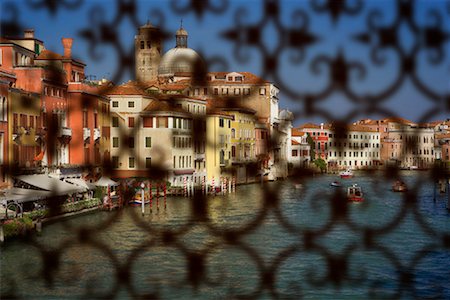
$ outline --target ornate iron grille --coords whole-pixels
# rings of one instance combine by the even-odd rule
[[[298,226],[287,217],[284,204],[281,200],[281,185],[263,185],[260,207],[255,208],[252,219],[235,227],[222,227],[215,223],[209,214],[210,197],[199,195],[189,199],[190,215],[185,223],[172,230],[153,224],[130,210],[136,227],[149,234],[125,255],[116,253],[113,246],[97,239],[97,232],[111,230],[124,214],[121,210],[111,212],[96,226],[71,227],[70,222],[62,223],[72,234],[57,248],[41,244],[34,236],[26,237],[25,244],[35,247],[42,262],[39,278],[52,287],[61,271],[61,259],[74,243],[98,250],[108,259],[113,284],[109,290],[98,294],[92,286],[87,286],[84,297],[93,298],[163,298],[161,281],[156,280],[149,292],[138,292],[133,274],[140,251],[161,252],[160,247],[177,251],[185,261],[177,265],[184,277],[174,285],[174,289],[186,288],[192,295],[202,297],[205,286],[210,288],[223,287],[221,278],[211,278],[208,273],[212,256],[225,249],[233,248],[243,252],[256,269],[257,281],[253,290],[247,293],[236,292],[231,285],[226,287],[228,298],[250,298],[269,297],[278,298],[312,296],[303,290],[301,284],[289,283],[287,288],[280,287],[277,280],[283,264],[296,256],[320,256],[323,268],[321,273],[313,267],[299,270],[307,273],[307,284],[318,290],[332,287],[339,298],[339,291],[343,286],[366,287],[359,297],[421,298],[423,287],[432,291],[426,296],[438,299],[450,297],[449,291],[442,279],[425,287],[416,285],[420,264],[426,262],[428,256],[439,249],[447,266],[450,243],[450,232],[437,230],[421,208],[418,197],[427,180],[417,180],[412,187],[401,199],[401,204],[396,214],[382,226],[362,225],[353,218],[352,210],[345,196],[337,190],[328,197],[318,193],[310,196],[329,209],[329,217],[326,223],[316,228]],[[149,14],[153,23],[161,27],[163,39],[167,40],[171,35],[165,27],[169,14],[188,17],[194,15],[199,24],[209,17],[231,14],[235,21],[233,26],[217,33],[235,49],[230,56],[205,57],[208,68],[228,68],[231,61],[244,64],[257,56],[262,78],[274,81],[284,96],[291,100],[296,122],[315,117],[335,124],[336,134],[347,135],[345,124],[353,121],[355,117],[372,115],[388,117],[397,115],[386,103],[406,85],[410,85],[416,96],[423,98],[426,109],[420,115],[418,122],[430,121],[439,114],[447,114],[450,110],[450,95],[448,87],[448,52],[450,34],[448,20],[450,5],[449,1],[438,1],[425,5],[425,1],[387,1],[382,4],[357,0],[293,2],[267,0],[250,4],[253,9],[262,11],[256,21],[248,20],[248,6],[230,1],[170,1],[168,10],[152,9]],[[90,12],[93,22],[79,25],[79,36],[89,42],[92,58],[99,58],[98,47],[106,47],[117,55],[118,66],[111,77],[114,82],[120,80],[124,74],[133,72],[134,54],[121,40],[120,25],[130,21],[137,29],[144,21],[139,16],[140,2],[119,0],[111,4],[114,15],[108,17],[101,6],[93,4]],[[28,0],[23,3],[9,2],[2,3],[1,31],[4,36],[19,35],[25,27],[20,13],[21,5],[37,10],[47,10],[50,18],[64,17],[66,10],[80,10],[90,3],[83,1]],[[380,243],[378,239],[393,233],[407,221],[408,216],[412,216],[430,241],[405,261],[401,254]],[[364,270],[352,264],[351,258],[358,250],[377,253],[393,269],[389,294],[378,292],[387,283],[382,281],[366,282]],[[253,247],[250,234],[265,227],[268,221],[276,222],[294,241],[291,245],[281,246],[268,260],[263,257],[264,250]],[[357,237],[358,243],[350,245],[337,254],[318,242],[331,234],[342,225],[347,226]],[[312,25],[314,18],[323,18],[334,29],[345,23],[365,24],[360,32],[345,39],[336,38],[315,30]],[[297,78],[283,79],[283,69],[287,64],[306,71],[307,76],[323,75],[324,84],[316,90],[297,89]],[[360,87],[358,83],[370,77],[373,70],[387,66],[394,74],[383,87],[375,90],[367,82]],[[333,106],[327,107],[327,102],[336,92],[352,105],[345,117],[336,117]],[[366,175],[376,177],[373,186],[402,176],[397,167],[390,167],[381,172],[368,171]],[[185,237],[199,227],[213,237],[213,242],[203,244],[199,250]],[[449,168],[437,166],[424,175],[432,182],[448,179]],[[22,293],[14,288],[20,284],[12,280],[4,280],[1,285],[8,285],[2,298],[20,298]],[[296,167],[291,178],[308,185],[311,175],[307,169]],[[441,74],[447,77],[447,87],[437,87],[423,76]],[[63,201],[56,196],[48,201],[51,215],[58,215]],[[147,171],[148,178],[156,180],[163,178],[166,170],[152,166]],[[353,43],[365,53],[361,57],[348,55],[344,43]],[[194,84],[208,86],[203,69],[197,69]],[[54,136],[58,129],[56,123],[49,123],[48,136]],[[106,162],[102,167],[105,174],[112,173],[112,165]],[[136,134],[123,131],[121,137],[128,138]],[[269,35],[263,33],[269,27],[274,31]],[[229,98],[230,108],[238,105]],[[132,196],[123,191],[126,200]],[[403,30],[408,31],[409,37],[404,37]],[[13,174],[17,171],[12,168],[7,171]],[[268,35],[273,44],[267,44]],[[205,138],[200,132],[196,138]]]

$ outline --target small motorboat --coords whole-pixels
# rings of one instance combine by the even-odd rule
[[[131,201],[129,201],[129,205],[140,205],[138,206],[142,205],[142,201],[139,199],[135,199]],[[149,200],[146,200],[144,204],[148,204],[149,202]]]
[[[347,178],[351,178],[353,177],[353,173],[351,169],[348,169],[342,172],[340,172],[340,177],[344,179]]]
[[[404,182],[400,180],[396,180],[393,184],[392,186],[392,190],[395,192],[405,192],[407,191],[407,187],[405,183]]]
[[[348,201],[353,202],[360,202],[364,201],[362,190],[357,184],[354,184],[350,187],[348,187],[347,192],[347,197]]]
[[[330,186],[333,187],[341,187],[342,186],[340,182],[336,181],[334,181],[330,183]]]

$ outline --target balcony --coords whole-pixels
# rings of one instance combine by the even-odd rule
[[[91,132],[89,128],[83,128],[83,141],[84,139],[85,143],[89,143],[90,142]]]
[[[58,137],[72,137],[72,129],[67,127],[60,127],[58,131]]]
[[[195,157],[194,155],[196,161],[204,161],[205,159],[205,153],[195,153]]]
[[[223,167],[225,167],[229,165],[229,160],[221,160],[220,162],[220,166]]]
[[[101,137],[101,135],[100,128],[94,128],[94,141],[96,141],[100,139]]]

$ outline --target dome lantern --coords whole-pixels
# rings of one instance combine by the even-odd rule
[[[176,48],[187,48],[187,41],[188,35],[187,31],[183,28],[182,23],[182,19],[181,22],[180,27],[176,32]]]

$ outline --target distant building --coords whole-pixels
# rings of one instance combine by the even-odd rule
[[[296,128],[293,128],[291,134],[291,153],[289,161],[292,165],[292,167],[297,168],[304,168],[309,166],[310,160],[310,146],[307,140],[307,134],[304,132]]]
[[[349,168],[354,169],[360,169],[375,168],[380,165],[380,135],[377,130],[361,125],[347,125],[345,134],[340,134],[331,124],[328,145],[328,164],[329,168],[345,169]]]
[[[323,158],[321,159],[327,160],[328,156],[328,143],[329,137],[331,133],[329,126],[322,123],[319,125],[311,123],[307,123],[298,127],[298,130],[305,133],[311,137],[314,143],[314,148],[309,150],[314,152],[314,159]]]

